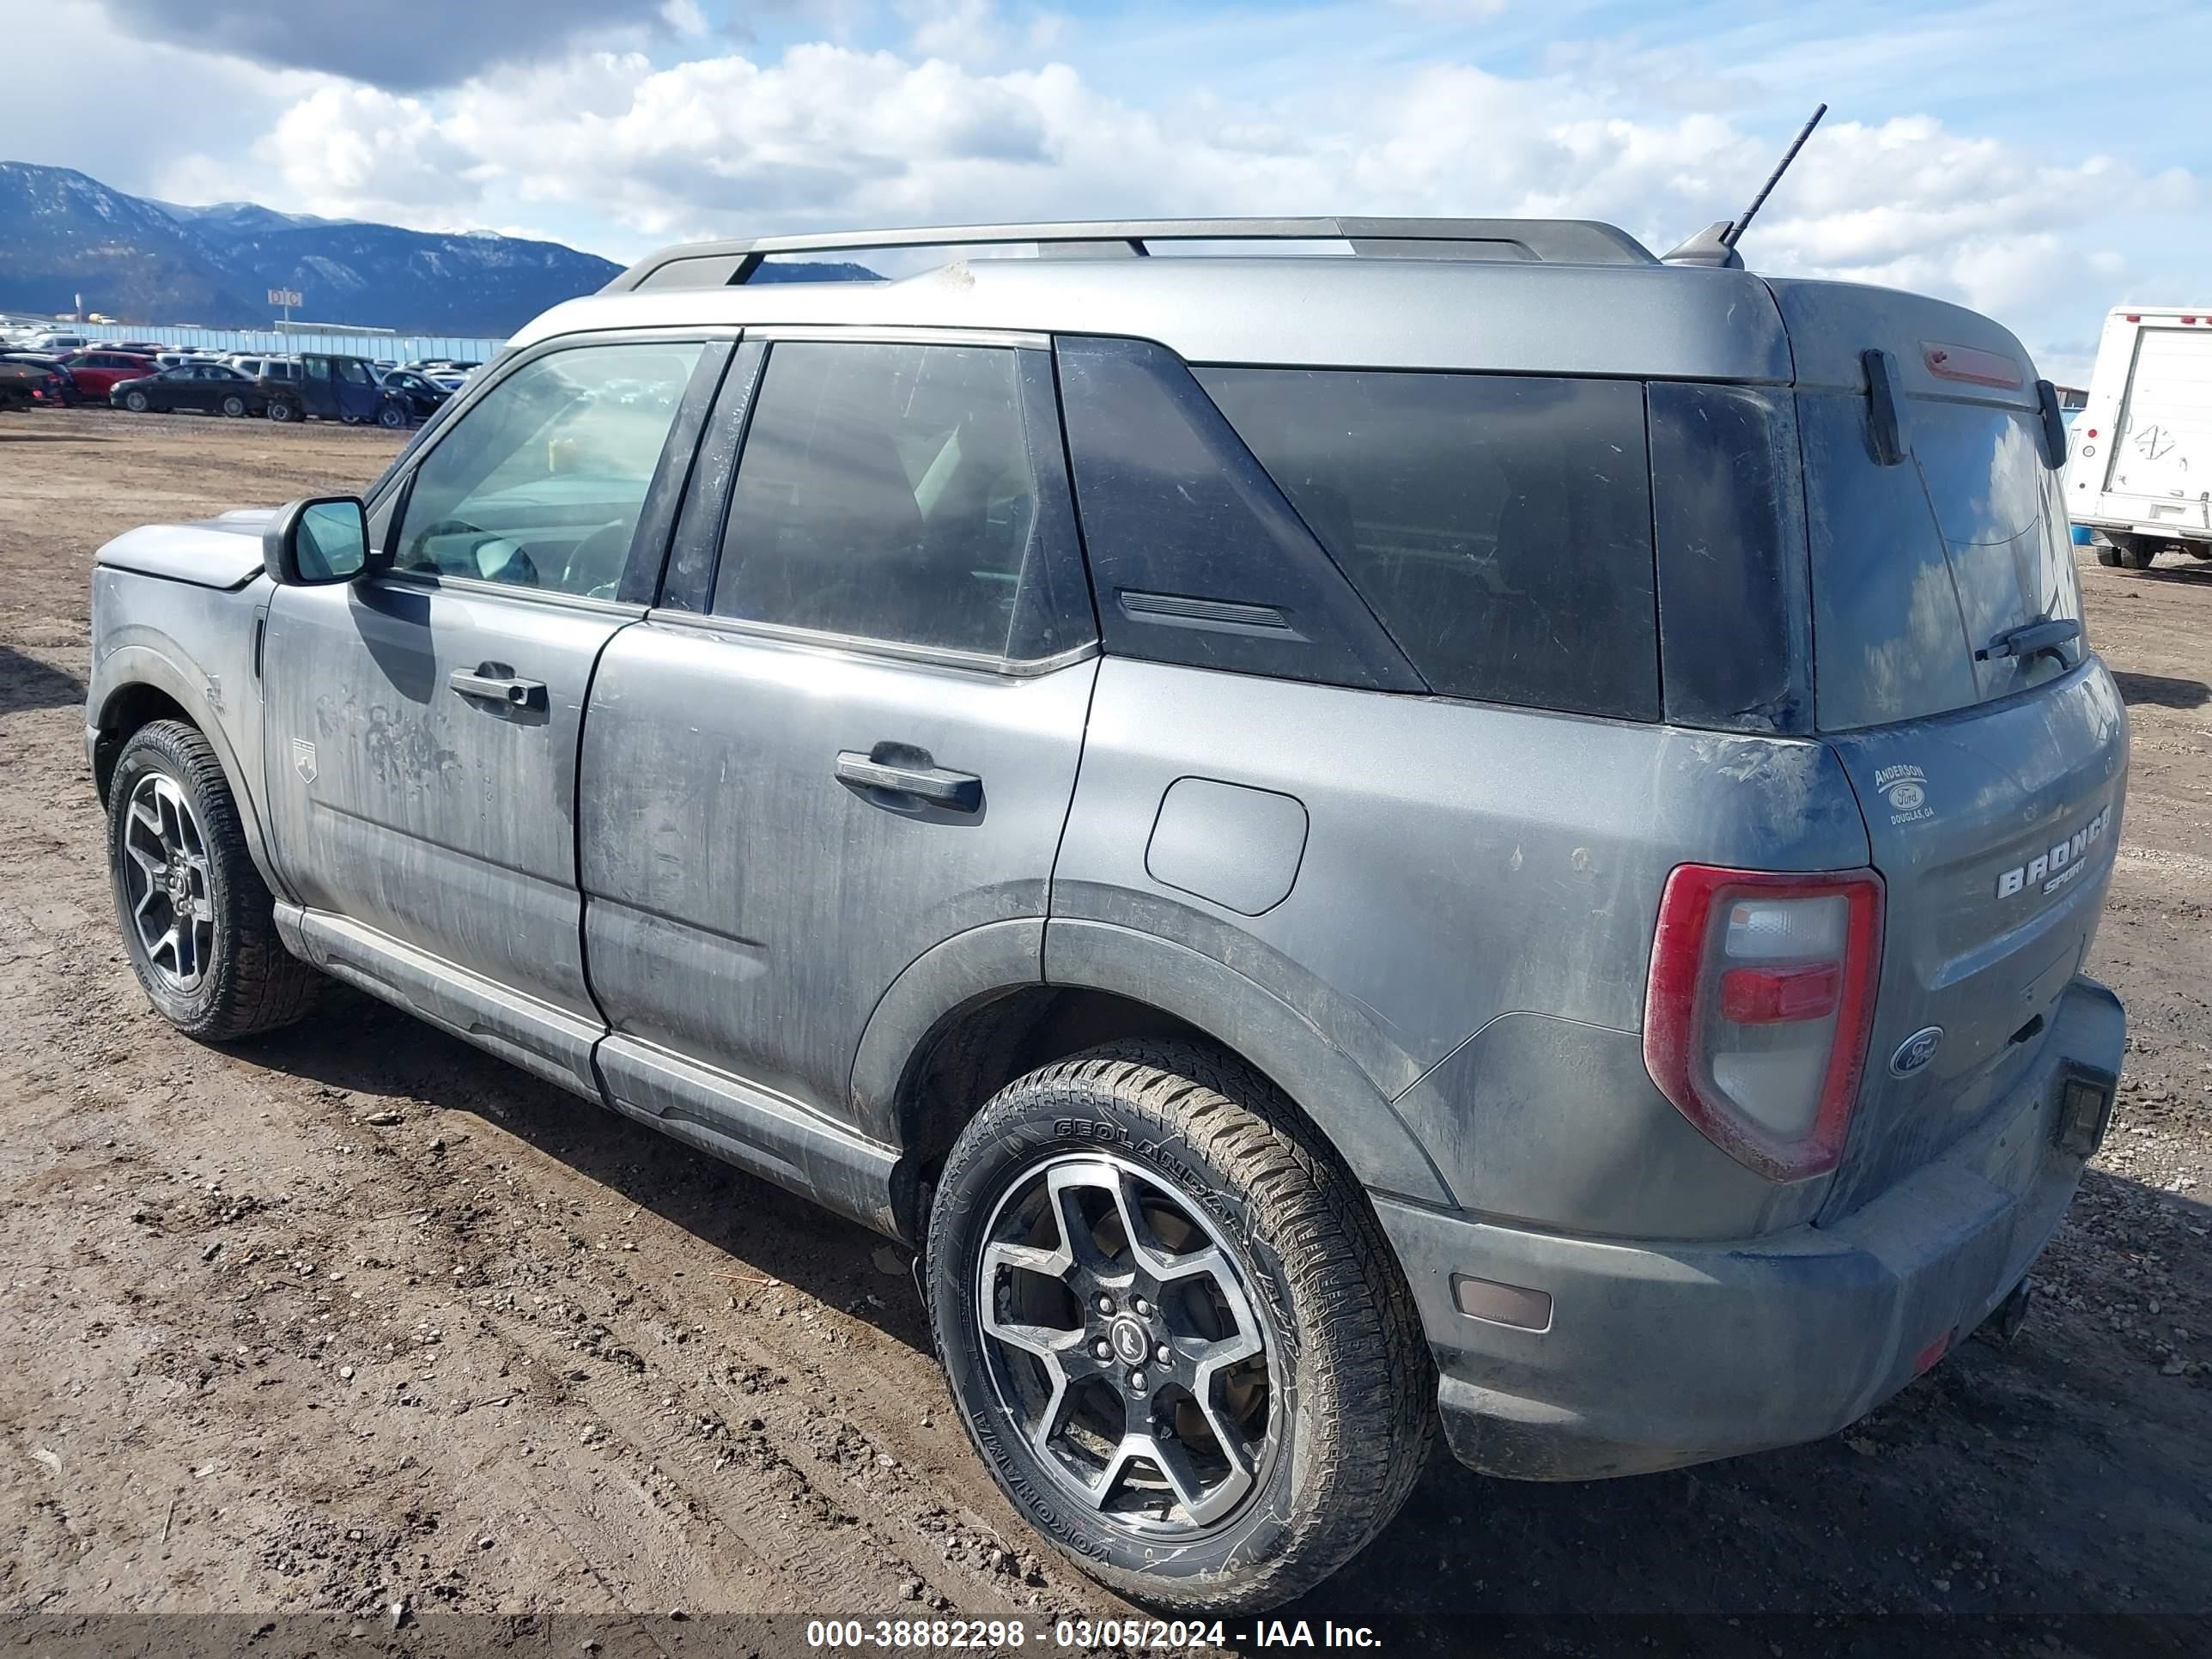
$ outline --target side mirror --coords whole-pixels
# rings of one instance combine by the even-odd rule
[[[280,585],[325,585],[352,581],[380,568],[384,561],[370,546],[364,505],[357,497],[340,496],[301,500],[280,508],[264,532],[264,566],[271,580]]]

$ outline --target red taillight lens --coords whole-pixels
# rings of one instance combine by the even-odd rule
[[[1662,896],[1647,991],[1644,1040],[1647,1068],[1664,1095],[1707,1137],[1739,1161],[1777,1180],[1800,1180],[1832,1170],[1840,1158],[1863,1066],[1878,976],[1884,889],[1871,870],[1810,875],[1778,874],[1685,864],[1672,872]]]
[[[1813,966],[1782,969],[1729,969],[1721,980],[1723,1018],[1733,1023],[1745,1024],[1787,1023],[1822,1018],[1834,1012],[1838,1002],[1842,976],[1839,964],[1828,963]]]

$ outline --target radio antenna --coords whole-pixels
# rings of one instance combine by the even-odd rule
[[[1719,240],[1723,248],[1733,249],[1747,227],[1797,155],[1827,110],[1828,106],[1824,102],[1817,106],[1745,211],[1721,234]]]

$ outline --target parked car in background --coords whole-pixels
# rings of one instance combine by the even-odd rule
[[[268,382],[257,380],[226,363],[196,362],[178,365],[147,377],[123,381],[113,387],[109,395],[111,404],[134,412],[192,410],[239,416],[264,414],[269,408],[272,396],[282,395]]]
[[[58,355],[85,348],[93,343],[87,337],[76,333],[46,331],[32,336],[23,343],[27,348]]]
[[[381,385],[390,404],[404,410],[404,421],[409,423],[427,419],[453,396],[452,392],[415,370],[395,368],[384,374]],[[382,410],[379,411],[380,423],[389,425],[398,423],[382,420]]]
[[[419,360],[404,366],[450,392],[457,392],[465,385],[470,374],[482,366],[481,362],[432,358]]]
[[[91,400],[103,399],[117,384],[151,374],[156,371],[156,362],[145,356],[95,347],[72,351],[63,356],[60,362],[69,369],[78,390]]]
[[[233,354],[225,360],[232,366],[256,379],[287,383],[296,383],[300,377],[300,366],[296,357],[282,355],[266,355]]]
[[[385,406],[384,394],[364,358],[338,354],[302,353],[297,357],[298,382],[274,389],[266,407],[269,418],[281,422],[313,416],[351,424],[379,422]],[[391,424],[405,424],[404,415]]]
[[[71,406],[84,400],[70,371],[58,357],[49,354],[11,350],[0,353],[0,363],[11,363],[46,372],[46,380],[31,381],[32,401],[49,406]]]
[[[39,403],[51,401],[46,394],[57,375],[66,376],[66,372],[57,366],[12,356],[0,356],[0,409],[27,410]]]

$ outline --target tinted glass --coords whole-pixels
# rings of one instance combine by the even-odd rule
[[[1648,720],[1660,714],[1650,493],[1642,386],[1629,382],[1443,374],[1209,368],[1200,379],[1433,690],[1454,696]]]
[[[1749,387],[1656,382],[1647,387],[1666,718],[1671,722],[1738,731],[1798,732],[1812,728],[1810,629],[1800,453],[1791,396]],[[1729,649],[1713,649],[1716,638],[1729,641]]]
[[[739,462],[712,608],[721,616],[917,646],[1034,659],[1073,645],[1090,633],[1049,401],[1048,366],[1041,354],[994,347],[791,342],[771,346]]]
[[[628,561],[632,538],[678,404],[702,349],[696,342],[590,346],[556,353],[519,368],[464,414],[419,463],[405,500],[395,563],[398,568],[503,582],[601,598],[613,598]]]
[[[343,360],[336,365],[339,376],[345,383],[365,386],[373,383],[366,365],[357,360]]]
[[[1372,689],[1422,690],[1424,684],[1180,359],[1162,347],[1136,340],[1062,337],[1057,344],[1070,455],[1087,552],[1109,652],[1206,668]]]
[[[2057,476],[2042,465],[2034,414],[1998,406],[1921,398],[1907,399],[1905,424],[1911,451],[1901,465],[1879,465],[1871,447],[1864,397],[1804,393],[1797,398],[1807,491],[1819,724],[1838,731],[1937,714],[2046,682],[2081,660],[2079,641],[2032,659],[1975,657],[2006,629],[2045,618],[2079,618],[2081,607],[2068,528],[2057,492]]]

